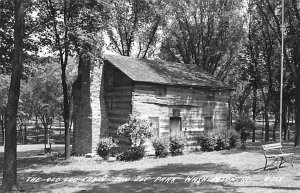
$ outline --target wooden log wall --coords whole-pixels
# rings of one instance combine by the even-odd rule
[[[146,119],[150,117],[159,117],[159,135],[161,136],[168,135],[170,130],[170,117],[174,117],[174,109],[179,109],[182,122],[182,131],[188,132],[189,131],[204,131],[204,121],[205,117],[211,118],[213,123],[213,128],[227,127],[229,92],[227,91],[212,91],[212,90],[181,88],[170,86],[166,86],[166,94],[163,96],[157,96],[157,88],[162,87],[156,84],[136,83],[132,95],[132,112]]]
[[[104,69],[105,90],[104,99],[105,99],[106,111],[109,123],[109,135],[116,139],[120,139],[119,143],[129,143],[128,139],[117,135],[117,130],[119,126],[127,122],[128,118],[132,111],[132,103],[131,105],[132,99],[132,82],[127,76],[111,65],[106,65]]]

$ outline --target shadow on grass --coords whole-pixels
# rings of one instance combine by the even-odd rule
[[[263,152],[262,145],[267,144],[276,143],[280,143],[275,141],[271,141],[273,142],[247,142],[246,145],[246,149],[243,150],[239,147],[236,148],[231,150],[226,150],[222,151],[222,154],[226,155],[227,154],[235,154],[244,152],[255,153],[261,153],[263,156]],[[289,141],[283,141],[282,144],[283,147],[282,148],[283,152],[290,153],[298,153],[297,149],[295,148],[293,142]]]
[[[125,192],[123,193],[132,192],[130,193],[139,192],[178,192],[182,193],[205,192],[238,192],[235,186],[231,186],[224,182],[207,182],[195,183],[185,180],[193,176],[202,177],[207,177],[207,175],[211,175],[214,177],[223,177],[222,174],[234,174],[239,175],[237,169],[224,164],[218,164],[208,163],[206,164],[170,164],[151,168],[144,170],[133,169],[117,170],[110,170],[106,173],[96,172],[75,171],[48,173],[42,173],[37,171],[28,173],[20,179],[23,192],[102,192]],[[77,178],[79,179],[76,183],[65,181],[61,181],[57,183],[53,182],[46,182],[45,179],[49,179],[53,177],[63,179]],[[98,181],[94,182],[81,180],[89,177],[94,178],[101,178],[106,175],[108,177],[103,181]],[[38,177],[45,180],[41,182],[35,183],[26,181],[29,177]],[[119,178],[128,179],[128,181],[123,181]],[[147,179],[139,181],[136,179],[142,179],[140,178]]]
[[[57,161],[52,161],[50,157],[48,157],[45,155],[38,155],[44,153],[44,149],[37,149],[39,150],[34,150],[17,152],[17,163],[18,171],[26,169],[38,167],[47,165],[54,164],[54,165],[59,162]],[[4,154],[2,151],[0,154],[0,164],[3,165],[4,161]],[[60,147],[55,147],[51,150],[54,152],[61,152],[62,148]],[[2,176],[3,171],[3,167],[0,167],[0,175]]]
[[[154,183],[150,182],[144,183],[131,182],[127,182],[122,184],[110,184],[106,186],[93,186],[86,190],[80,190],[75,192],[81,193],[79,192],[92,193],[96,192],[107,193],[113,193],[120,192],[125,193],[130,192],[135,193],[133,192],[148,193],[160,193],[164,192],[164,193],[168,192],[177,193],[194,193],[198,192],[205,193],[237,193],[241,192],[236,189],[238,188],[222,183],[211,183],[191,184],[183,182],[171,183],[156,182]]]

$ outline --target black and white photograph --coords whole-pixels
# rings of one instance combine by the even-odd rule
[[[300,0],[0,0],[0,192],[5,193],[221,193],[296,193],[300,191]]]

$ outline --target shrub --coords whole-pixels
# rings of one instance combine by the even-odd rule
[[[198,143],[201,147],[201,151],[213,151],[214,149],[215,143],[214,145],[214,141],[210,136],[209,138],[208,132],[206,132],[201,134],[200,134],[197,141],[198,141]]]
[[[133,146],[135,147],[131,147],[126,151],[117,156],[117,160],[122,161],[132,161],[139,160],[144,157],[145,153],[145,151],[144,147],[140,146]]]
[[[109,138],[106,137],[101,139],[100,140],[97,146],[97,150],[96,150],[98,155],[101,156],[105,161],[108,158],[111,153],[111,151],[110,153],[111,148],[118,146],[117,145],[110,136]]]
[[[187,141],[186,140],[185,136],[183,134],[179,134],[179,135],[170,136],[169,141],[170,141],[170,145],[169,149],[172,156],[182,155],[183,153],[184,146],[185,146]]]
[[[159,137],[152,139],[152,143],[154,147],[155,151],[155,156],[158,157],[167,157],[168,153],[169,143],[168,145],[168,140],[164,138],[157,138]]]
[[[151,138],[153,135],[153,130],[151,126],[149,121],[140,119],[138,117],[131,115],[130,116],[128,122],[122,125],[118,128],[117,133],[120,135],[124,135],[129,137],[133,146],[142,146],[146,138]]]
[[[228,144],[228,140],[225,139],[220,137],[220,136],[217,137],[213,140],[215,141],[214,150],[219,151],[221,150],[228,149],[229,145]]]
[[[240,132],[240,137],[243,149],[246,148],[245,144],[247,139],[250,137],[250,133],[254,128],[255,130],[255,122],[248,117],[246,116],[242,116],[237,119],[235,123],[234,128],[236,131]]]
[[[220,129],[217,129],[209,131],[204,132],[198,136],[198,143],[201,147],[201,150],[204,151],[214,151],[214,150],[218,151],[226,149],[228,150],[229,149],[236,147],[236,146],[238,139],[238,133],[232,129],[229,129],[224,128]]]
[[[233,129],[229,129],[228,131],[228,135],[227,137],[229,141],[229,149],[236,148],[239,141],[239,133]]]

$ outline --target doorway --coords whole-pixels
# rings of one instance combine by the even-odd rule
[[[182,124],[181,117],[170,117],[170,131],[171,135],[178,134],[182,131]]]

